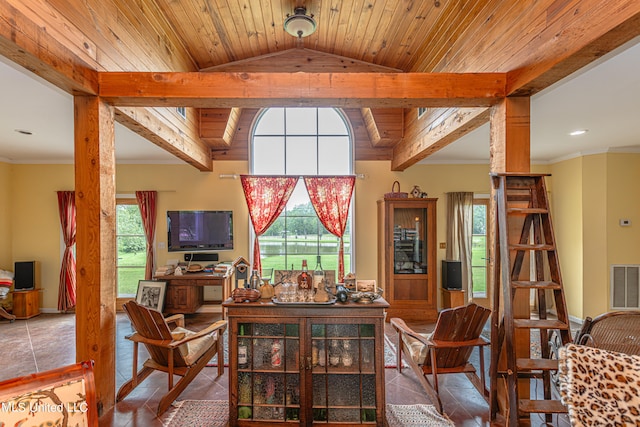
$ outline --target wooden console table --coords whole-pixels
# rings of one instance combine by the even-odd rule
[[[165,306],[163,312],[167,314],[177,314],[175,313],[190,314],[195,313],[204,303],[204,286],[222,287],[222,302],[230,296],[232,271],[223,274],[219,273],[185,273],[182,275],[175,275],[155,276],[154,279],[168,282],[165,298]],[[223,319],[226,317],[223,308]]]
[[[385,311],[390,305],[382,298],[368,304],[353,303],[327,305],[319,304],[277,304],[265,301],[237,303],[230,299],[222,304],[228,309],[229,329],[229,392],[230,414],[229,425],[233,427],[298,425],[308,426],[335,422],[339,426],[385,425],[384,319]]]

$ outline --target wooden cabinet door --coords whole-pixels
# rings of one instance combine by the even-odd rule
[[[436,223],[436,199],[387,199],[379,201],[379,267],[379,280],[385,292],[385,296],[390,305],[387,318],[398,317],[409,320],[435,320],[437,316],[437,306]]]
[[[314,313],[316,309],[304,307],[271,310],[260,306],[251,314],[252,303],[240,308],[246,315],[238,315],[233,304],[229,310],[229,373],[230,426],[259,426],[332,424],[341,426],[384,425],[385,415],[384,330],[384,314],[382,306],[374,316],[359,315],[363,310],[351,308],[355,303],[344,306],[335,306],[322,313]]]
[[[181,285],[176,285],[168,284],[167,289],[164,313],[193,313],[202,305],[203,295],[203,289],[201,286]]]

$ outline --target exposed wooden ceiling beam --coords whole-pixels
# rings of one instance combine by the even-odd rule
[[[235,137],[242,112],[242,108],[211,108],[209,109],[199,109],[199,134],[201,140],[213,148],[230,148]]]
[[[401,107],[408,108],[436,106],[441,107],[489,107],[504,96],[505,73],[471,73],[467,74],[431,73],[219,73],[143,72],[102,72],[100,76],[100,97],[117,106],[183,106],[205,108],[284,106],[288,107],[315,106],[346,107]]]
[[[576,13],[570,14],[541,31],[538,36],[521,48],[522,55],[528,65],[515,68],[508,72],[507,95],[512,96],[532,95],[546,88],[634,38],[640,34],[640,2],[634,0],[618,1],[615,7],[611,2],[597,1],[592,5],[576,8]]]
[[[35,22],[21,11],[5,1],[0,1],[0,54],[31,71],[70,94],[79,93],[90,95],[95,95],[98,91],[98,75],[94,68],[90,66],[77,55],[56,39],[47,28]]]
[[[115,111],[116,120],[131,130],[201,171],[212,171],[212,163],[210,149],[197,139],[179,131],[160,115],[157,109],[134,107],[117,107]]]
[[[128,45],[120,53],[111,46],[99,46],[63,16],[58,13],[53,5],[46,2],[28,3],[0,1],[0,54],[29,70],[71,95],[98,95],[98,73],[107,65],[98,62],[98,57],[105,61],[106,51],[127,57],[136,57],[127,51]],[[177,120],[172,120],[171,115],[152,108],[116,109],[116,120],[133,131],[202,171],[212,171],[211,152],[192,135],[195,130]]]
[[[402,139],[404,132],[404,113],[403,109],[397,108],[385,108],[381,109],[361,108],[362,117],[371,143],[374,147],[381,147],[385,146],[390,147],[395,145]]]
[[[404,119],[408,124],[405,130],[405,138],[394,147],[391,169],[395,171],[402,171],[448,145],[457,139],[487,122],[489,118],[489,108],[462,108],[451,111],[450,115],[435,126],[430,121],[417,119],[411,120]]]

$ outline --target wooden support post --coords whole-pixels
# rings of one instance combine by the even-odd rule
[[[116,298],[115,261],[115,176],[114,109],[99,98],[92,96],[74,96],[75,185],[77,216],[76,247],[77,268],[76,345],[76,361],[94,359],[99,410],[104,411],[111,409],[115,403],[115,304]]]
[[[530,172],[530,97],[513,97],[505,98],[492,108],[490,116],[490,172]],[[528,291],[519,291],[522,295],[516,294],[513,309],[515,318],[530,318],[529,296]],[[492,185],[490,207],[490,230],[496,230],[496,202]],[[520,330],[516,336],[517,348],[528,348],[530,334],[525,330]],[[490,283],[504,285],[500,282],[500,277],[495,277],[494,262],[496,254],[490,254]],[[500,412],[504,415],[506,395],[499,390]],[[496,233],[490,233],[490,251],[494,248]],[[520,391],[521,398],[527,396],[526,392]],[[519,224],[516,228],[520,230],[523,224]],[[528,264],[523,266],[523,270],[528,268]],[[518,355],[518,357],[528,357],[528,355]],[[500,310],[505,306],[501,302]],[[514,230],[513,235],[520,235]],[[525,389],[524,385],[520,388]]]

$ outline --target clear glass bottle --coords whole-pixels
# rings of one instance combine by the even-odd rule
[[[312,278],[308,271],[307,260],[303,258],[302,263],[302,269],[301,273],[297,276],[298,288],[300,290],[307,290],[311,289],[312,283],[313,283]]]
[[[258,289],[259,291],[261,284],[261,279],[259,275],[257,270],[253,270],[249,282],[249,287],[252,289]]]
[[[318,289],[318,286],[324,281],[325,277],[325,273],[322,267],[321,262],[321,257],[319,254],[317,257],[317,263],[315,269],[314,267],[313,276],[313,289]]]
[[[249,364],[248,355],[248,348],[246,342],[244,338],[239,338],[238,343],[238,369],[244,369],[248,368]],[[239,336],[245,336],[244,326],[243,324],[240,324],[239,329]]]

